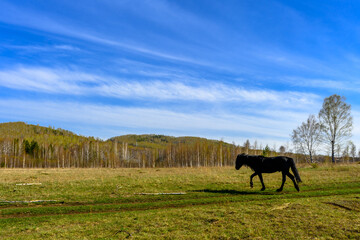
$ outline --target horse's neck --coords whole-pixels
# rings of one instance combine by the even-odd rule
[[[251,158],[247,158],[245,162],[245,166],[246,165],[249,167],[254,170],[257,169],[258,165],[259,165],[257,159],[250,157]]]

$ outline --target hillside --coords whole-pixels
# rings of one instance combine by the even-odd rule
[[[6,123],[0,123],[0,139],[34,139],[41,142],[48,141],[48,143],[57,142],[66,142],[66,140],[72,141],[75,139],[79,141],[95,141],[104,142],[103,140],[92,137],[87,137],[76,134],[70,131],[59,128],[50,127],[52,126],[47,127],[36,125],[28,124],[24,122],[8,122]],[[140,135],[130,134],[128,135],[123,135],[110,138],[107,141],[122,143],[126,143],[131,146],[137,147],[154,148],[163,148],[171,144],[183,144],[187,145],[196,143],[197,142],[207,142],[212,144],[220,142],[225,145],[230,145],[222,141],[212,140],[204,138],[187,136],[177,137],[153,134],[144,134]]]
[[[21,122],[9,122],[5,123],[0,123],[0,137],[5,138],[22,138],[33,137],[36,135],[43,135],[64,136],[78,136],[70,131],[69,131],[61,129],[56,129],[52,127],[44,127],[37,125],[25,124],[27,123]]]
[[[93,141],[96,140],[92,137],[86,137],[78,135],[70,131],[66,130],[60,128],[56,129],[53,127],[45,127],[37,125],[28,124],[23,122],[8,122],[6,123],[0,123],[0,139],[15,139],[30,140],[28,141],[34,140],[38,142],[45,142],[49,144],[72,142],[86,141],[89,140]]]
[[[220,166],[232,165],[236,155],[242,151],[242,147],[237,146],[220,141],[212,140],[196,137],[176,137],[152,134],[146,135],[127,135],[114,137],[105,141],[92,137],[85,137],[66,130],[27,124],[23,122],[0,123],[0,167],[78,167],[165,167]]]
[[[183,144],[188,145],[195,144],[199,142],[206,142],[209,144],[218,144],[220,143],[224,145],[230,145],[230,144],[220,141],[203,138],[186,136],[178,137],[168,136],[164,135],[148,134],[138,135],[133,134],[129,135],[124,135],[110,138],[109,140],[113,142],[115,141],[120,142],[126,142],[130,145],[139,147],[160,148],[164,148],[170,145]]]

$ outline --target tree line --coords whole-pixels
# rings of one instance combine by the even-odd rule
[[[262,154],[264,150],[252,149],[249,141],[245,142],[243,146],[228,143],[221,141],[209,140],[204,138],[190,137],[180,137],[178,138],[160,135],[130,135],[115,137],[105,141],[97,138],[80,136],[68,131],[51,127],[44,127],[26,124],[22,122],[16,122],[14,123],[4,123],[0,124],[0,167],[7,168],[80,168],[103,167],[111,168],[120,167],[138,167],[142,168],[151,167],[188,167],[211,166],[233,166],[235,157],[240,153],[245,152],[249,154]],[[268,149],[263,153],[269,155],[276,155],[275,151]]]
[[[295,129],[293,131],[291,135],[292,140],[297,152],[308,156],[308,161],[312,163],[316,160],[314,157],[319,149],[324,153],[324,152],[331,156],[332,163],[339,161],[349,162],[350,160],[354,162],[358,154],[360,157],[360,150],[357,154],[355,144],[349,140],[352,135],[353,123],[353,118],[351,114],[351,105],[346,103],[346,98],[335,94],[324,99],[322,107],[319,112],[318,116],[310,115],[307,120]]]

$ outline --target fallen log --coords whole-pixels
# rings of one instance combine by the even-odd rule
[[[21,186],[20,185],[24,186],[35,185],[42,185],[42,183],[19,183],[15,185]]]

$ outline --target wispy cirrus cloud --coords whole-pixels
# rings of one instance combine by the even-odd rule
[[[327,79],[315,78],[293,77],[287,77],[283,78],[287,83],[294,86],[307,87],[321,89],[321,88],[326,89],[332,89],[336,90],[340,89],[349,91],[360,92],[360,81],[358,82],[342,80],[337,80]]]
[[[168,31],[181,35],[178,41],[170,38],[160,37],[161,33],[151,34],[152,44],[148,44],[144,41],[135,40],[130,36],[126,39],[121,32],[113,31],[104,32],[95,26],[91,28],[84,27],[84,23],[74,21],[50,12],[44,12],[37,10],[23,8],[14,4],[4,2],[0,4],[0,8],[8,10],[0,15],[0,22],[19,26],[86,42],[99,44],[110,48],[140,55],[172,62],[178,62],[220,69],[225,71],[241,73],[259,74],[259,68],[269,68],[275,66],[282,68],[305,71],[313,73],[321,73],[340,74],[333,68],[328,66],[326,62],[319,59],[279,48],[275,45],[270,45],[257,39],[257,44],[240,42],[225,41],[217,36],[224,34],[220,31],[225,26],[219,26],[213,21],[201,17],[166,1],[153,1],[140,4],[136,2],[127,3],[119,2],[106,2],[108,9],[117,9],[121,11],[131,11],[138,18],[153,22],[168,27]],[[196,37],[191,37],[191,40],[187,39],[189,28],[196,33],[200,32],[204,35],[211,36],[212,44],[208,44],[202,37],[196,44]],[[75,50],[74,47],[65,44],[56,46],[58,49],[69,50]],[[236,40],[241,35],[234,29],[227,27]],[[119,29],[123,28],[132,29],[131,25],[120,25]],[[46,49],[41,46],[32,46],[34,50]],[[111,15],[112,21],[117,21],[116,15]],[[239,48],[234,52],[234,44],[239,44]],[[165,47],[161,45],[168,42],[173,43]],[[216,55],[217,52],[224,52],[227,54]],[[182,44],[185,40],[189,41],[188,45]],[[154,12],[160,12],[157,16]],[[230,48],[224,47],[229,44]],[[286,8],[287,12],[291,9]],[[210,25],[212,30],[208,29]]]
[[[84,93],[84,89],[81,85],[85,83],[97,83],[100,79],[93,75],[87,74],[82,72],[78,72],[63,70],[58,70],[54,71],[48,68],[28,68],[21,67],[11,70],[6,70],[0,71],[0,84],[1,86],[13,89],[23,90],[39,92],[53,93],[82,94]]]
[[[156,101],[164,101],[173,100],[192,101],[215,102],[236,102],[245,105],[246,103],[255,104],[268,104],[277,105],[282,107],[301,108],[305,106],[310,106],[320,98],[316,94],[288,91],[282,92],[273,90],[255,89],[247,89],[244,87],[204,80],[199,83],[193,84],[170,79],[162,81],[158,80],[130,80],[108,76],[102,76],[94,74],[77,71],[58,69],[31,67],[20,67],[10,70],[0,70],[0,86],[14,89],[39,92],[74,95],[82,95],[103,96],[124,99],[150,99]]]
[[[64,19],[56,19],[43,13],[28,9],[25,10],[18,6],[13,5],[9,3],[4,2],[0,4],[0,8],[7,9],[7,11],[0,14],[0,22],[17,25],[50,33],[64,36],[94,43],[100,44],[133,52],[140,54],[166,59],[172,61],[177,61],[194,64],[217,67],[217,65],[206,61],[192,58],[188,56],[181,55],[162,50],[156,50],[155,48],[147,47],[140,42],[128,41],[123,40],[123,41],[118,40],[118,36],[113,36],[96,31],[70,24]]]
[[[196,135],[202,132],[216,132],[220,136],[226,132],[238,135],[257,135],[261,132],[261,135],[283,140],[288,137],[289,131],[294,125],[286,119],[281,117],[270,119],[266,117],[258,116],[250,116],[246,114],[231,113],[215,115],[211,113],[190,113],[178,112],[153,108],[116,106],[93,104],[87,104],[75,102],[64,102],[45,101],[40,104],[36,101],[26,100],[0,99],[0,114],[8,113],[10,107],[13,112],[10,117],[14,119],[21,119],[28,121],[54,122],[52,121],[69,122],[75,125],[91,124],[100,125],[104,128],[110,129],[116,127],[130,128],[137,129],[138,133],[157,130],[163,133],[173,132],[177,132],[182,135]],[[118,135],[113,129],[112,135],[104,136],[99,132],[93,133],[95,136],[108,137]]]
[[[81,51],[81,49],[77,47],[70,45],[63,44],[63,45],[20,45],[2,45],[1,47],[7,48],[8,49],[12,49],[24,51],[42,51],[46,52],[61,51]]]

